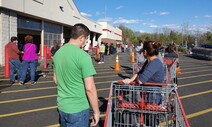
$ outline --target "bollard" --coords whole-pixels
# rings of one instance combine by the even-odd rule
[[[9,62],[8,49],[7,44],[5,47],[5,60],[4,73],[4,77],[7,78],[10,76],[10,67]]]
[[[44,58],[43,61],[44,59],[44,63],[43,68],[47,68],[47,60],[46,62],[47,58],[47,47],[48,46],[44,45],[44,56],[43,54]]]
[[[99,61],[100,61],[100,60],[99,47],[97,45],[96,50],[96,60]]]

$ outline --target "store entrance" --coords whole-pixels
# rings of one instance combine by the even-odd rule
[[[23,51],[23,47],[25,43],[25,38],[28,34],[29,35],[33,36],[33,41],[35,45],[36,43],[37,49],[37,53],[41,52],[40,51],[41,37],[41,31],[28,30],[22,29],[18,29],[18,46],[19,50]]]

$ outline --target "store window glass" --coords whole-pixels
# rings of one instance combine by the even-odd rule
[[[42,27],[41,23],[42,24],[40,20],[30,19],[32,18],[22,17],[18,16],[18,28],[26,29],[35,30],[41,30],[41,25]]]
[[[53,24],[51,23],[46,23],[45,21],[44,26],[44,44],[45,44],[49,47],[51,48],[53,46],[54,42],[57,42],[59,45],[61,42],[61,35],[62,29],[60,25]]]

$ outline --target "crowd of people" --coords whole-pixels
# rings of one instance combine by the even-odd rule
[[[53,69],[54,73],[53,78],[54,81],[57,86],[57,90],[58,94],[57,99],[59,118],[60,124],[62,127],[71,126],[82,126],[84,127],[89,126],[89,116],[90,111],[89,104],[94,111],[91,126],[96,126],[99,120],[100,114],[98,103],[98,97],[93,76],[97,73],[93,65],[92,60],[88,53],[90,43],[86,43],[90,32],[87,26],[81,24],[77,24],[73,26],[71,32],[71,36],[70,40],[66,44],[61,47],[55,42],[51,50],[54,65]],[[122,80],[126,84],[130,84],[131,82],[135,82],[139,84],[143,84],[147,82],[155,82],[162,83],[164,80],[164,71],[163,62],[160,51],[161,47],[161,43],[153,41],[140,41],[138,46],[135,48],[138,60],[142,65],[142,69],[131,78]],[[33,37],[28,34],[25,38],[25,44],[22,51],[19,50],[16,44],[17,42],[17,37],[11,37],[11,41],[6,45],[8,49],[9,60],[10,68],[10,83],[13,84],[15,83],[15,79],[14,72],[17,71],[18,79],[20,85],[24,85],[26,78],[28,70],[30,70],[30,77],[31,85],[36,85],[35,75],[38,57],[36,45],[33,42]],[[104,55],[109,55],[113,54],[117,52],[125,52],[130,47],[123,44],[119,45],[108,44],[101,42],[101,45],[99,47],[100,59],[99,64],[104,63]],[[178,57],[176,50],[176,45],[172,44],[166,49],[169,54],[170,55],[166,57]],[[161,104],[161,96],[159,93],[156,102],[157,104]],[[131,49],[134,47],[131,45]],[[20,59],[21,56],[22,62]]]
[[[23,51],[20,51],[17,46],[17,41],[18,41],[17,37],[13,36],[10,41],[6,46],[8,53],[9,62],[10,66],[10,83],[11,85],[15,83],[15,77],[14,73],[16,70],[17,74],[17,79],[19,83],[19,85],[24,85],[27,73],[28,73],[28,70],[30,70],[30,77],[31,85],[35,85],[36,83],[35,77],[37,62],[38,58],[37,51],[37,47],[33,42],[33,37],[29,35],[28,34],[25,38],[25,44],[23,48]]]
[[[36,69],[38,65],[38,49],[37,45],[33,42],[33,36],[29,35],[28,35],[26,36],[25,37],[25,41],[23,46],[19,47],[18,44],[18,38],[15,36],[11,37],[10,42],[9,41],[6,45],[8,56],[10,68],[10,84],[13,85],[17,78],[19,85],[24,85],[24,84],[26,81],[26,77],[30,77],[31,85],[35,85],[36,83]],[[56,42],[54,42],[54,44],[52,48],[51,49],[51,55],[53,56],[57,51],[60,47],[58,43]],[[17,73],[17,77],[15,76],[15,72]]]

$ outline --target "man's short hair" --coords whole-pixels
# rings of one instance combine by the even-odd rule
[[[86,36],[90,35],[90,31],[87,26],[83,25],[85,24],[78,23],[80,24],[75,24],[72,29],[71,32],[71,37],[72,39],[76,39],[80,36],[83,35],[84,37],[88,37]]]
[[[12,36],[10,40],[11,40],[11,42],[18,40],[17,39],[17,37],[13,36]]]

